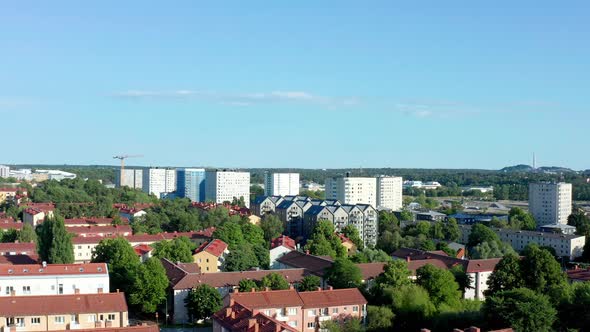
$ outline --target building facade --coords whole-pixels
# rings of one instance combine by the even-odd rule
[[[193,262],[198,264],[200,268],[201,273],[205,273],[220,272],[223,265],[225,261],[225,257],[229,254],[228,245],[224,242],[218,239],[211,240],[213,241],[203,243],[200,247],[196,249],[193,255]]]
[[[177,197],[183,197],[188,198],[192,201],[197,202],[205,202],[205,169],[199,168],[183,168],[177,170]]]
[[[148,168],[143,170],[142,190],[147,193],[152,194],[159,198],[176,191],[176,172],[174,169],[158,168]]]
[[[0,178],[8,178],[10,174],[10,166],[0,165]]]
[[[377,201],[376,208],[380,210],[381,209],[386,209],[396,211],[402,209],[403,205],[402,196],[403,190],[402,185],[404,180],[400,177],[388,176],[380,176],[376,178],[377,180]]]
[[[235,199],[243,198],[245,204],[249,209],[250,203],[250,173],[246,172],[219,170],[214,171],[207,171],[205,181],[206,193],[205,195],[206,201],[211,201],[217,203],[231,202]]]
[[[130,188],[137,189],[142,189],[143,183],[143,169],[129,169],[125,168],[127,169],[123,169],[116,173],[117,175],[116,182],[116,186],[120,187],[122,186],[126,186]]]
[[[335,177],[326,179],[326,198],[340,201],[343,204],[368,204],[373,206],[377,206],[377,178],[361,177],[346,177]]]
[[[8,265],[0,265],[0,297],[21,296],[42,296],[76,294],[89,294],[108,293],[110,284],[107,263],[88,263],[86,264],[30,264]]]
[[[567,219],[572,212],[572,185],[569,183],[539,182],[541,183],[529,183],[529,210],[539,226],[553,224],[567,224]]]
[[[265,172],[265,196],[280,196],[299,195],[300,183],[300,177],[299,173],[275,173]]]

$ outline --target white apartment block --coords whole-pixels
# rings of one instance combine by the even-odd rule
[[[142,189],[143,181],[143,169],[124,169],[117,173],[116,186],[119,187],[126,186],[130,188],[137,189]]]
[[[294,196],[299,195],[300,183],[300,177],[299,173],[273,173],[265,172],[265,196]]]
[[[0,165],[0,178],[8,178],[10,173],[10,166]]]
[[[541,182],[539,183],[529,183],[529,209],[536,221],[538,226],[553,224],[567,224],[567,220],[572,211],[572,185],[569,183],[562,183]]]
[[[9,296],[31,296],[48,295],[87,294],[108,293],[110,288],[108,269],[106,263],[88,263],[86,264],[31,264],[9,265],[0,265],[0,297]]]
[[[250,207],[250,173],[248,172],[217,170],[218,171],[207,171],[205,183],[206,189],[205,200],[220,204],[227,201],[231,202],[234,198],[238,199],[243,196],[246,207]]]
[[[377,179],[370,177],[342,177],[328,178],[326,181],[326,198],[340,201],[343,204],[349,204],[353,205],[360,204],[368,204],[374,207],[377,207]]]
[[[143,191],[148,193],[153,194],[157,197],[160,198],[165,194],[173,192],[176,190],[176,170],[172,169],[160,168],[148,168],[143,171],[143,180],[142,187]]]
[[[377,202],[376,209],[389,209],[394,211],[401,210],[403,206],[403,202],[402,197],[403,189],[402,187],[403,181],[401,177],[389,176],[378,176],[377,179]]]

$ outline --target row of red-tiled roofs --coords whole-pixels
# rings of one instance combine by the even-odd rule
[[[0,277],[36,276],[45,275],[68,275],[91,274],[101,274],[108,275],[107,263],[86,263],[84,264],[31,264],[9,265],[0,265]]]
[[[153,234],[137,234],[133,235],[123,236],[128,242],[135,243],[152,243],[165,240],[171,240],[180,237],[188,237],[189,239],[204,238],[211,238],[213,233],[215,230],[214,226],[200,231],[163,233]],[[76,237],[72,238],[72,242],[74,245],[83,244],[95,244],[99,243],[102,239],[107,238],[114,238],[117,236],[110,236],[106,237]]]
[[[260,313],[254,315],[253,311],[237,303],[236,303],[231,306],[221,310],[213,315],[216,322],[223,326],[226,330],[234,332],[236,331],[245,332],[275,332],[279,331],[294,332],[298,332],[298,330],[287,325],[273,318]]]

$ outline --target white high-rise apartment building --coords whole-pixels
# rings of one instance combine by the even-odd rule
[[[403,181],[401,177],[389,176],[378,176],[377,179],[377,209],[390,209],[394,211],[401,210],[403,206],[402,195],[403,189],[402,187]]]
[[[142,189],[143,179],[143,169],[122,169],[124,170],[117,172],[116,186],[126,186],[130,188],[138,189]]]
[[[10,170],[10,166],[0,165],[0,178],[8,178],[9,176]]]
[[[328,178],[326,181],[326,198],[338,200],[343,204],[350,204],[354,205],[359,204],[368,204],[374,207],[377,207],[377,179],[370,177],[352,177],[347,176],[341,177]]]
[[[248,172],[218,170],[216,171],[206,171],[205,183],[206,191],[205,197],[207,201],[211,201],[217,203],[222,203],[227,201],[231,202],[234,198],[238,199],[242,196],[246,207],[250,207],[250,173]]]
[[[143,191],[154,195],[159,198],[164,194],[170,193],[176,191],[176,169],[156,168],[148,168],[143,170],[143,180],[142,187]]]
[[[529,183],[529,209],[539,226],[551,224],[567,224],[567,219],[572,212],[572,185],[569,183],[539,182],[541,183]]]
[[[299,173],[275,173],[265,172],[265,196],[294,196],[299,195],[300,182],[299,184],[300,177]]]

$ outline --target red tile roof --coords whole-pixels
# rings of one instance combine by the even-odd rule
[[[207,252],[217,257],[220,257],[228,247],[228,245],[224,242],[218,239],[211,240],[213,241],[203,243],[200,247],[195,250],[195,254],[199,253],[203,251]]]
[[[36,254],[36,247],[35,243],[22,243],[17,242],[13,243],[0,243],[0,254],[5,253],[15,252],[17,253]]]
[[[277,261],[288,266],[295,268],[304,268],[313,274],[319,276],[323,276],[327,268],[332,267],[333,261],[329,259],[308,254],[296,251],[292,251],[280,257]]]
[[[361,270],[361,271],[363,278],[363,280],[370,280],[375,278],[384,272],[384,268],[386,264],[387,263],[380,263],[376,262],[378,263],[360,263],[355,265]]]
[[[340,239],[341,242],[343,243],[347,242],[352,243],[352,241],[343,234],[339,233],[337,234]]]
[[[22,316],[45,315],[70,314],[127,312],[127,305],[123,293],[102,293],[100,294],[85,294],[63,295],[37,296],[8,296],[0,297],[0,308],[2,308],[2,314],[8,316]]]
[[[307,292],[299,292],[298,294],[304,304],[303,308],[318,308],[347,305],[358,305],[367,304],[367,301],[357,287],[346,289],[324,290]]]
[[[275,248],[279,246],[283,246],[292,250],[296,250],[296,244],[295,240],[285,235],[281,235],[271,241],[271,249]]]
[[[132,234],[132,229],[130,225],[116,225],[112,226],[86,226],[68,227],[66,230],[70,233],[75,234],[78,236],[96,236],[119,235]]]
[[[2,230],[6,230],[13,229],[20,230],[22,229],[24,224],[21,222],[16,222],[14,219],[10,218],[1,218],[0,221],[0,229]]]
[[[114,218],[74,218],[72,219],[65,219],[64,222],[65,226],[69,227],[74,226],[81,226],[102,225],[107,226],[112,224]],[[126,218],[120,218],[122,224],[128,224],[129,220]]]
[[[133,247],[137,255],[142,256],[152,251],[153,249],[152,247],[146,244],[140,244]]]
[[[570,281],[590,281],[590,269],[585,269],[577,268],[575,269],[566,271],[567,276]]]
[[[235,292],[229,294],[230,298],[231,299],[249,309],[277,308],[294,307],[302,307],[304,304],[297,291],[293,289],[287,290],[264,291],[254,292]]]
[[[212,317],[215,321],[229,331],[234,332],[274,332],[278,331],[295,332],[299,331],[275,319],[261,313],[257,313],[236,303],[231,306],[223,309],[214,314]]]
[[[123,237],[129,241],[127,242],[138,244],[142,243],[149,244],[165,240],[171,240],[180,237],[185,236],[192,240],[197,239],[207,239],[211,238],[210,234],[212,234],[211,229],[215,228],[208,228],[202,231],[180,232],[167,233],[151,234],[139,234],[124,236]],[[103,237],[74,237],[71,242],[76,245],[79,244],[98,244],[102,239],[107,238],[113,238],[117,236],[107,236]]]
[[[85,264],[47,264],[44,268],[42,264],[3,265],[0,265],[0,276],[10,277],[25,276],[56,275],[78,275],[99,274],[108,275],[108,271],[106,263],[87,263]]]
[[[494,258],[490,259],[485,259],[469,260],[467,265],[466,272],[469,273],[486,272],[490,272],[494,271],[495,267],[499,262],[502,258]]]

